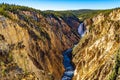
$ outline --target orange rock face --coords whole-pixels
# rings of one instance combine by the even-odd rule
[[[60,17],[55,17],[54,14],[46,17],[40,14],[40,13],[29,11],[19,11],[16,13],[9,12],[9,14],[11,17],[10,19],[6,18],[8,17],[0,16],[0,35],[2,35],[0,39],[3,41],[3,42],[0,42],[1,44],[4,42],[4,44],[13,46],[12,47],[12,49],[9,47],[4,48],[5,50],[10,50],[12,57],[13,55],[13,60],[23,71],[30,72],[34,73],[38,79],[39,78],[41,80],[48,80],[52,79],[57,80],[61,79],[64,69],[62,62],[62,52],[67,49],[73,46],[74,43],[78,42],[79,38],[78,34],[76,32],[78,25],[79,27],[79,22],[75,17],[71,18],[68,17],[67,20],[63,19]],[[69,24],[69,20],[73,22],[71,22]],[[1,50],[3,50],[3,48],[1,48],[0,49]],[[3,44],[2,47],[4,47]]]

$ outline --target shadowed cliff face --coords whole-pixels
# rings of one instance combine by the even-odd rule
[[[3,67],[4,66],[7,68],[5,70],[10,67],[7,67],[5,61],[5,60],[1,58],[3,56],[7,61],[7,57],[5,57],[5,54],[13,56],[11,57],[12,61],[8,63],[10,64],[13,62],[18,69],[20,68],[22,71],[21,73],[19,70],[15,69],[15,71],[17,71],[23,76],[19,76],[17,73],[17,77],[14,78],[14,74],[16,74],[16,72],[10,70],[5,72],[5,76],[1,75],[3,77],[0,79],[9,79],[7,78],[14,79],[30,79],[28,78],[35,80],[33,79],[37,78],[40,80],[57,80],[61,79],[64,69],[62,62],[62,51],[63,51],[73,46],[74,43],[78,42],[79,38],[78,34],[76,33],[77,29],[77,27],[79,24],[79,20],[75,20],[77,19],[74,17],[72,19],[70,18],[66,18],[68,19],[66,20],[60,17],[55,17],[54,14],[46,16],[46,17],[41,14],[34,11],[26,11],[18,10],[15,12],[9,12],[8,10],[9,16],[9,18],[5,17],[1,15],[0,17],[0,61],[4,63]],[[13,73],[13,77],[10,76],[6,74],[7,73],[11,74],[11,72]],[[73,22],[69,22],[69,20],[70,19],[70,21],[73,20]],[[2,68],[0,68],[0,69],[4,69]]]
[[[100,14],[97,16],[96,16],[91,19],[85,20],[84,22],[86,29],[86,33],[80,41],[74,48],[72,54],[73,52],[73,61],[76,67],[74,74],[73,80],[119,80],[120,78],[120,62],[119,64],[120,58],[120,20],[119,16],[120,14],[120,9],[116,10],[113,10],[111,13],[107,14]]]

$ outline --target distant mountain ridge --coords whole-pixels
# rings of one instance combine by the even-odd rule
[[[86,9],[72,10],[57,11],[52,10],[48,10],[42,11],[31,8],[25,6],[13,5],[15,4],[11,5],[7,4],[3,3],[2,5],[1,3],[1,9],[3,5],[4,6],[7,6],[3,8],[6,8],[3,10],[6,10],[13,11],[13,13],[16,6],[16,9],[20,10],[18,9],[23,10],[33,10],[33,11],[41,13],[42,15],[53,14],[57,16],[61,17],[65,15],[66,16],[75,16],[79,18],[80,20],[81,21],[82,21],[88,18],[92,18],[92,17],[97,15],[98,14],[102,12],[103,13],[108,13],[112,11],[113,9],[99,10]],[[120,9],[118,8],[113,8],[116,9]],[[8,7],[10,8],[7,8]]]

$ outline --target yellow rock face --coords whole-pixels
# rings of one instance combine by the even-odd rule
[[[80,40],[79,44],[75,47],[74,46],[73,53],[73,62],[74,62],[76,67],[74,75],[73,80],[115,80],[115,79],[119,80],[119,78],[118,78],[120,74],[118,73],[120,68],[119,63],[116,61],[120,61],[120,58],[116,58],[116,56],[120,56],[120,22],[118,18],[119,13],[120,14],[119,10],[111,12],[109,15],[107,15],[101,14],[93,18],[93,23],[89,23],[88,25],[86,20],[85,22],[87,30],[86,32],[87,32],[85,36]],[[113,15],[117,15],[115,16],[113,18]],[[117,65],[117,69],[115,69],[116,67]]]
[[[46,17],[41,14],[34,11],[25,11],[19,10],[17,11],[19,12],[15,13],[8,11],[9,18],[2,15],[0,15],[0,60],[2,60],[4,64],[5,65],[6,65],[5,60],[7,63],[7,59],[10,59],[6,57],[8,56],[12,56],[12,61],[8,63],[11,64],[13,61],[13,64],[16,66],[21,70],[17,72],[21,74],[19,78],[19,75],[17,75],[15,79],[23,79],[27,80],[28,76],[32,79],[33,76],[33,80],[38,78],[40,80],[48,80],[52,79],[56,80],[61,79],[64,69],[62,62],[62,52],[67,49],[73,46],[73,44],[77,42],[79,39],[79,37],[74,34],[72,29],[68,25],[62,18],[58,18],[54,16],[50,17],[49,15]],[[9,78],[12,80],[13,80],[15,74],[17,73],[13,71],[9,74],[13,74],[13,76],[11,77],[7,77]],[[71,24],[75,24],[75,27],[79,25],[79,21],[76,21],[73,19],[75,23],[69,23]],[[3,76],[3,80],[6,79],[7,74],[4,78]],[[10,73],[8,72],[10,71],[6,72],[4,73]],[[16,71],[17,71],[16,67],[15,70]],[[4,70],[6,69],[1,68]],[[27,74],[30,73],[31,75]],[[2,56],[5,55],[4,57]],[[9,68],[8,66],[7,69]]]

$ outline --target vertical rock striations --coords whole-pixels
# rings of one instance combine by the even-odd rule
[[[119,64],[120,58],[119,59],[120,55],[120,21],[119,17],[120,13],[120,9],[117,9],[107,14],[99,14],[99,15],[92,18],[84,21],[86,28],[86,33],[85,35],[80,41],[74,48],[72,54],[73,52],[73,61],[76,67],[73,80],[119,80],[120,78],[120,70],[119,72],[120,66],[120,62]]]
[[[73,28],[79,25],[79,21],[78,19],[76,20],[75,16],[71,18],[68,17],[67,20],[64,19],[60,17],[54,16],[54,14],[50,14],[46,16],[42,15],[45,14],[41,12],[36,10],[25,7],[10,5],[4,4],[0,6],[2,7],[4,11],[1,14],[3,15],[0,15],[0,58],[1,64],[0,66],[6,66],[4,70],[2,67],[0,67],[3,71],[0,75],[1,79],[25,79],[30,79],[35,80],[35,78],[38,78],[40,80],[60,80],[62,76],[64,69],[62,62],[62,51],[63,51],[69,48],[80,39],[77,33],[75,33],[75,30],[77,30],[77,28]],[[13,67],[9,69],[9,67],[7,63],[9,58],[7,58],[7,55],[11,56],[12,61],[8,63],[10,64],[14,63],[14,64],[16,68]],[[69,23],[69,19],[75,21]],[[12,76],[6,74],[12,74],[10,73],[14,74]],[[75,26],[71,24],[76,24],[76,26]],[[4,58],[4,59],[2,58],[3,56]],[[16,72],[17,70],[18,74]],[[3,73],[4,75],[1,74]]]

